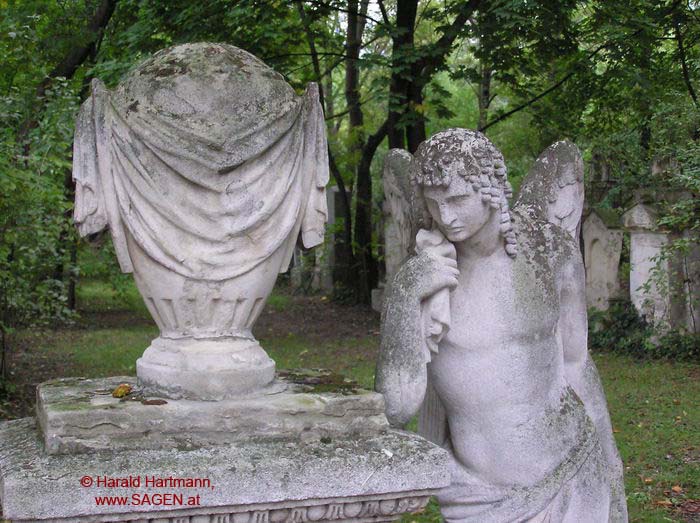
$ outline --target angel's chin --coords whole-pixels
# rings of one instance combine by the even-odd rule
[[[449,230],[445,231],[445,237],[452,243],[456,243],[464,241],[468,239],[470,235],[468,231],[463,228],[453,230]]]

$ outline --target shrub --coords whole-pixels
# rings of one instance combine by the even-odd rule
[[[640,359],[668,359],[680,361],[700,361],[700,335],[674,330],[662,330],[653,326],[640,317],[631,301],[627,300],[620,300],[611,303],[610,308],[606,311],[600,311],[592,309],[589,313],[589,347],[593,350],[616,352],[627,354]]]

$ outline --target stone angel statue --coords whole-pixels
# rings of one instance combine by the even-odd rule
[[[437,494],[443,516],[449,522],[619,522],[627,520],[621,462],[615,445],[605,399],[596,368],[588,354],[584,269],[575,233],[582,213],[582,161],[575,145],[559,141],[544,152],[524,183],[520,198],[512,210],[507,202],[512,193],[501,152],[481,133],[463,129],[449,129],[421,143],[411,163],[412,190],[424,216],[423,228],[416,233],[415,254],[402,265],[388,288],[382,318],[382,337],[375,386],[385,397],[387,417],[396,426],[403,426],[419,411],[419,433],[451,452],[450,485]]]

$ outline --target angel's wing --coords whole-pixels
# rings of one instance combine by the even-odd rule
[[[391,280],[402,263],[412,254],[419,225],[416,196],[410,182],[410,170],[413,157],[409,152],[401,149],[391,149],[385,157],[383,171],[383,185],[385,200],[384,206],[385,218],[385,256],[387,281]]]
[[[559,141],[548,147],[539,157],[522,183],[517,201],[514,207],[526,212],[535,218],[553,223],[565,230],[577,241],[579,232],[584,199],[583,177],[584,173],[582,156],[577,146],[569,141]]]

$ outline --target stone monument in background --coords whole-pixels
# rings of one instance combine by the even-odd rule
[[[328,171],[325,124],[314,84],[299,97],[281,76],[249,53],[225,44],[182,44],[159,52],[131,71],[112,92],[96,80],[77,120],[74,157],[76,192],[75,220],[82,236],[109,229],[122,271],[131,272],[160,333],[137,362],[137,376],[96,379],[70,378],[43,383],[37,391],[37,421],[25,419],[0,424],[0,495],[5,519],[20,521],[153,521],[173,523],[303,523],[313,521],[386,521],[423,508],[434,491],[445,485],[446,452],[420,437],[388,428],[382,395],[364,390],[333,373],[315,370],[279,371],[250,332],[280,272],[286,270],[299,234],[307,248],[323,241]]]
[[[419,432],[451,453],[451,463],[444,471],[451,483],[436,495],[447,522],[474,523],[590,521],[595,522],[625,522],[627,517],[622,470],[599,377],[588,350],[584,267],[577,238],[583,203],[583,171],[579,149],[567,142],[557,142],[543,153],[525,181],[518,201],[512,210],[508,202],[511,192],[502,155],[483,134],[459,128],[440,132],[420,144],[410,165],[416,204],[422,209],[424,228],[416,233],[416,253],[402,265],[386,291],[376,385],[385,398],[387,416],[392,425],[403,426],[419,411]]]
[[[619,227],[609,227],[597,211],[593,209],[584,221],[582,231],[586,272],[586,290],[587,306],[603,311],[609,308],[610,300],[617,297],[620,292],[619,269],[623,240],[623,230]]]
[[[690,231],[672,232],[658,225],[658,214],[653,204],[639,201],[622,216],[625,229],[630,233],[630,298],[638,312],[645,319],[663,330],[669,328],[680,328],[692,333],[700,332],[700,249],[697,234]],[[672,242],[680,239],[684,240],[688,246],[687,252],[667,250]]]

